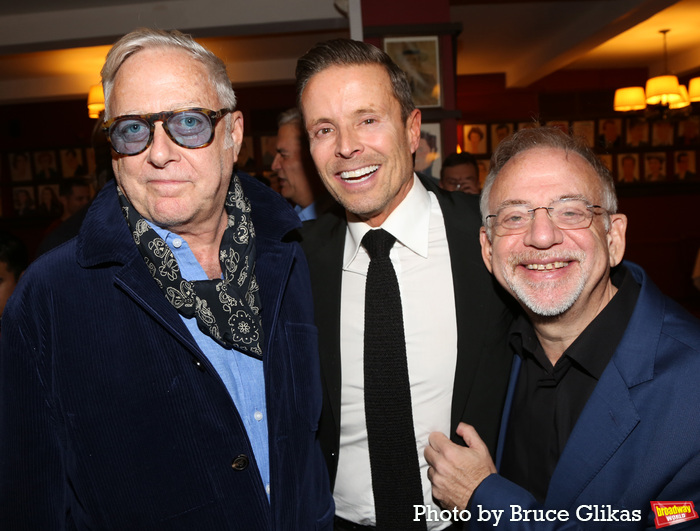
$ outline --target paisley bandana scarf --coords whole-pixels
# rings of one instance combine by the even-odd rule
[[[232,348],[261,359],[263,335],[260,314],[261,305],[258,287],[254,273],[256,256],[254,227],[250,218],[251,206],[244,194],[238,177],[233,175],[225,204],[228,221],[220,246],[219,257],[224,278],[211,280],[189,281],[182,278],[178,264],[171,250],[165,242],[136,210],[118,187],[118,194],[123,213],[131,230],[133,238],[151,274],[167,299],[179,313],[188,318],[195,317],[200,330],[228,350]]]

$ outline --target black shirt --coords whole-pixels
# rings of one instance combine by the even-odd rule
[[[513,324],[509,333],[511,346],[522,359],[505,441],[500,474],[529,491],[540,502],[544,502],[551,477],[574,426],[589,397],[622,338],[635,307],[640,287],[624,267],[620,266],[611,273],[612,284],[619,289],[611,300],[562,355],[554,367],[546,356],[528,319],[521,315]]]

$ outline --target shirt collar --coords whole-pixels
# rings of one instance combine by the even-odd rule
[[[430,216],[431,202],[429,193],[414,173],[413,178],[413,185],[404,199],[389,216],[381,226],[385,230],[394,236],[398,242],[421,257],[427,258],[428,254]],[[363,236],[373,228],[363,221],[348,221],[343,264],[346,269],[354,260],[357,255]]]

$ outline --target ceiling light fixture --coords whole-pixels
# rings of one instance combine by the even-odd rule
[[[646,87],[627,87],[615,90],[614,110],[623,112],[643,110],[648,105],[659,105],[668,107],[672,109],[679,109],[690,105],[689,91],[683,86],[679,84],[677,76],[668,73],[667,33],[671,30],[665,29],[659,31],[663,36],[663,44],[664,74],[650,78],[646,81]],[[697,101],[700,101],[700,77],[697,83]]]

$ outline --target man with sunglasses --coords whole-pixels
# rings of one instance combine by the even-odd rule
[[[0,362],[0,520],[6,529],[279,530],[330,529],[334,510],[325,467],[315,436],[321,404],[318,359],[307,265],[299,245],[284,235],[300,226],[299,218],[280,196],[248,176],[232,174],[243,137],[243,122],[223,62],[183,33],[141,29],[124,36],[109,52],[102,73],[106,104],[104,128],[113,150],[114,181],[106,185],[92,204],[77,238],[40,258],[27,273],[5,315]]]
[[[468,447],[457,446],[440,433],[433,433],[425,453],[434,495],[445,508],[470,509],[473,529],[492,529],[497,517],[505,529],[546,529],[653,528],[658,515],[674,514],[700,499],[700,387],[696,384],[700,369],[700,323],[658,290],[639,266],[623,261],[627,218],[618,212],[614,184],[608,171],[591,151],[579,141],[553,128],[525,129],[498,145],[480,201],[484,225],[481,231],[482,257],[489,271],[520,304],[524,313],[511,327],[510,344],[515,356],[495,465],[474,427],[462,423],[458,430]],[[676,508],[653,510],[654,502],[674,502]],[[684,515],[691,520],[696,511]]]

